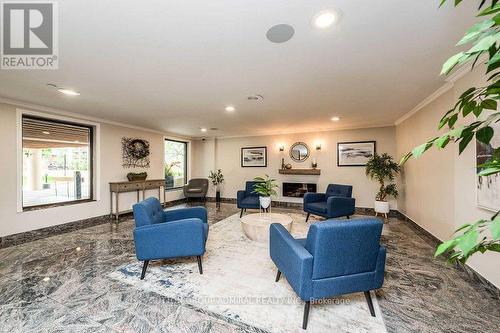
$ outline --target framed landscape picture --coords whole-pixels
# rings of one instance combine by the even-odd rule
[[[241,148],[241,167],[267,167],[267,147],[247,147],[245,148]]]
[[[477,179],[477,203],[480,208],[486,209],[495,212],[500,210],[500,175],[499,173],[488,176],[482,176],[476,175]],[[479,165],[480,165],[491,160],[494,150],[500,147],[500,136],[494,136],[488,145],[476,140],[476,166],[479,172]],[[496,133],[500,132],[500,123],[495,123],[490,125]]]
[[[337,166],[341,167],[346,166],[365,166],[369,158],[375,154],[376,150],[376,141],[360,141],[358,142],[339,142],[337,145]]]

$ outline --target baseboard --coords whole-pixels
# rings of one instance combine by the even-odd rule
[[[34,241],[52,236],[63,234],[77,230],[108,223],[114,222],[116,220],[107,214],[99,216],[52,226],[34,230],[10,235],[2,237],[0,237],[0,249]],[[172,201],[166,203],[166,207],[177,205],[186,202],[186,198]],[[120,213],[120,220],[130,219],[132,216],[132,212]]]
[[[458,264],[453,265],[458,269],[466,273],[470,279],[479,283],[494,297],[497,299],[500,299],[500,289],[485,278],[482,275],[466,264]],[[401,219],[405,221],[410,228],[411,228],[429,244],[433,247],[436,247],[443,242],[442,241],[429,232],[403,213],[397,212],[402,216]]]

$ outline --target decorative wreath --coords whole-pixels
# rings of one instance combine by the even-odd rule
[[[125,150],[126,149],[129,156],[131,156],[136,159],[142,159],[148,157],[150,153],[150,145],[147,141],[140,139],[132,139],[134,140],[130,140],[125,146]]]

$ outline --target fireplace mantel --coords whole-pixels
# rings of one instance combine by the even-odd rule
[[[279,174],[296,175],[319,175],[321,174],[321,170],[319,169],[307,169],[299,168],[295,169],[291,168],[293,169],[279,169]]]

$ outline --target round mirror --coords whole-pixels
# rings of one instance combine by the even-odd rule
[[[308,147],[305,143],[301,142],[297,142],[292,145],[290,149],[290,157],[296,162],[302,162],[306,160],[309,156],[310,152]]]

